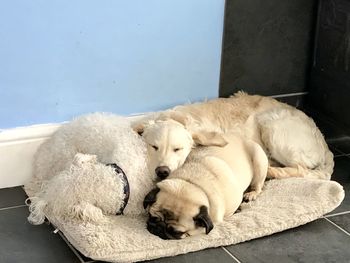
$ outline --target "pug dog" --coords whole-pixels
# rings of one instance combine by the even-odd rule
[[[228,143],[224,146],[205,146],[193,149],[183,165],[174,171],[165,179],[157,183],[156,188],[147,194],[143,204],[149,213],[147,228],[149,232],[163,239],[179,239],[200,234],[208,234],[215,225],[223,221],[225,217],[233,214],[239,207],[243,199],[247,201],[255,200],[261,192],[267,174],[268,164],[268,159],[261,146],[250,140],[245,140],[235,134],[223,134],[223,139]]]

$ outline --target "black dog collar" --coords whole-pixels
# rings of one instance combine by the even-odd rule
[[[116,213],[116,215],[123,215],[124,210],[128,203],[129,198],[130,194],[130,188],[128,180],[126,175],[122,169],[116,164],[114,163],[110,163],[112,164],[105,164],[108,166],[112,166],[115,170],[116,174],[121,176],[122,181],[123,179],[124,185],[124,197],[123,204],[120,208]]]

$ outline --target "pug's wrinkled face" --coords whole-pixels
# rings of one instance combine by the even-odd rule
[[[196,197],[193,201],[190,197],[180,196],[176,194],[156,188],[147,195],[144,201],[144,207],[149,209],[149,218],[147,222],[147,228],[149,232],[163,239],[181,239],[186,237],[205,233],[207,234],[213,229],[213,224],[209,216],[207,206],[203,205]]]

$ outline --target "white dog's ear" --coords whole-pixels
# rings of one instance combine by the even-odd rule
[[[146,125],[144,125],[146,124],[142,122],[140,123],[136,123],[132,124],[132,129],[136,132],[141,136],[143,133]]]
[[[156,122],[153,120],[145,120],[137,122],[131,124],[132,129],[136,132],[137,132],[141,137],[143,133],[147,127],[154,124]]]
[[[209,146],[218,146],[223,147],[227,145],[228,143],[225,139],[220,133],[212,131],[213,132],[200,131],[193,134],[192,133],[192,137],[196,145]]]

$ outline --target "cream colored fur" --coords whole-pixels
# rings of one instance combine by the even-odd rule
[[[172,171],[178,169],[185,161],[192,149],[197,145],[217,145],[222,146],[227,143],[224,139],[215,132],[197,131],[190,133],[183,124],[168,118],[167,120],[162,120],[152,121],[145,123],[135,128],[137,132],[142,133],[142,136],[147,146],[149,172],[155,176],[155,169],[160,166],[167,166]]]
[[[152,124],[148,126],[143,128],[142,132],[143,132],[142,136],[147,146],[149,162],[149,172],[155,176],[155,169],[159,166],[166,165],[172,171],[177,169],[180,165],[184,163],[194,144],[191,134],[185,129],[183,125],[175,121],[170,121],[167,122],[168,125],[164,125],[163,121],[152,122]]]
[[[333,181],[298,178],[288,178],[284,180],[271,180],[265,183],[264,190],[256,200],[243,205],[240,212],[228,217],[222,223],[217,225],[208,235],[195,236],[179,240],[163,240],[156,236],[149,233],[145,227],[146,215],[130,216],[107,216],[109,222],[101,223],[86,222],[78,219],[66,221],[48,214],[50,221],[60,229],[72,245],[86,256],[96,260],[112,262],[134,262],[178,255],[211,247],[225,246],[261,237],[302,225],[317,219],[336,208],[344,198],[344,191],[341,185]]]
[[[142,214],[134,214],[130,211],[124,216],[116,216],[102,212],[104,220],[100,221],[90,220],[80,216],[62,216],[61,212],[55,214],[51,208],[43,211],[53,225],[60,229],[72,245],[86,256],[96,260],[116,262],[132,262],[176,255],[207,248],[233,244],[260,237],[301,225],[316,219],[336,208],[344,198],[344,192],[341,186],[336,182],[313,179],[295,178],[288,178],[284,180],[272,180],[265,183],[264,190],[258,199],[243,206],[241,212],[228,217],[211,231],[209,235],[191,237],[180,241],[173,240],[165,241],[149,233],[145,226],[146,216]],[[70,167],[78,168],[81,163],[73,161],[79,149],[91,149],[83,154],[85,160],[94,161],[94,157],[89,155],[85,158],[85,154],[96,154],[98,162],[104,163],[111,162],[118,158],[118,163],[132,163],[127,174],[133,178],[129,185],[134,188],[131,194],[139,192],[140,196],[133,196],[135,211],[142,212],[141,203],[137,202],[152,188],[152,181],[147,181],[146,166],[146,148],[141,139],[133,133],[129,133],[129,122],[125,122],[124,118],[96,114],[73,121],[72,126],[65,126],[40,148],[36,156],[35,174],[31,182],[25,186],[25,190],[30,197],[44,195],[45,187],[52,178],[61,173],[63,177],[72,178],[66,174]],[[45,202],[38,202],[38,209],[45,209]],[[81,148],[70,145],[76,140]],[[61,183],[63,189],[71,188],[74,184],[68,186]],[[93,218],[100,215],[101,213],[94,213]],[[94,169],[105,167],[97,165]],[[119,150],[113,151],[109,150],[114,148]],[[128,168],[121,165],[125,171]],[[55,200],[52,195],[49,200]],[[106,141],[102,138],[111,138]]]
[[[269,157],[271,167],[268,172],[269,176],[274,178],[297,177],[330,179],[334,165],[333,156],[326,143],[322,134],[315,124],[314,121],[301,111],[284,103],[279,102],[273,98],[254,95],[248,95],[242,91],[229,98],[220,98],[200,103],[178,106],[173,109],[150,116],[148,118],[158,119],[171,118],[185,124],[186,128],[192,133],[193,130],[216,131],[226,132],[235,131],[240,133],[247,138],[259,143]],[[133,128],[142,126],[142,121],[133,124]],[[178,168],[182,164],[177,164]]]
[[[31,213],[28,219],[32,224],[40,224],[44,222],[46,212],[47,213],[66,220],[73,218],[78,218],[84,221],[104,222],[104,215],[117,213],[119,207],[123,206],[124,193],[123,189],[124,185],[120,180],[120,178],[112,168],[98,162],[96,156],[77,153],[70,168],[59,173],[48,181],[45,185],[44,191],[41,191],[36,195],[30,198],[31,203],[30,208]]]
[[[191,152],[183,166],[174,171],[168,178],[162,181],[157,184],[160,190],[156,196],[156,200],[149,209],[150,216],[159,217],[166,223],[167,227],[171,227],[177,231],[184,232],[182,238],[199,234],[205,232],[203,227],[196,226],[194,219],[199,212],[201,206],[207,207],[210,219],[214,225],[223,222],[224,218],[233,214],[242,203],[243,197],[248,201],[254,200],[261,192],[267,174],[268,160],[264,152],[258,144],[252,141],[244,140],[233,133],[223,135],[227,145],[223,146],[216,146],[198,147]],[[168,221],[161,213],[166,210],[171,212],[174,216]],[[165,121],[161,124],[166,127],[169,123]],[[249,186],[250,190],[244,193]]]
[[[123,189],[124,183],[111,167],[104,165],[110,163],[115,163],[122,168],[127,176],[130,186],[130,196],[129,201],[124,211],[125,214],[139,214],[144,212],[142,205],[143,198],[154,185],[150,175],[148,174],[146,148],[142,139],[131,129],[129,120],[117,115],[96,113],[82,116],[64,125],[54,133],[52,137],[42,144],[35,155],[33,166],[33,176],[29,182],[25,184],[25,190],[29,196],[31,213],[28,219],[32,224],[41,224],[47,213],[64,218],[81,218],[87,221],[101,221],[106,214],[116,214],[123,203],[124,196]]]

